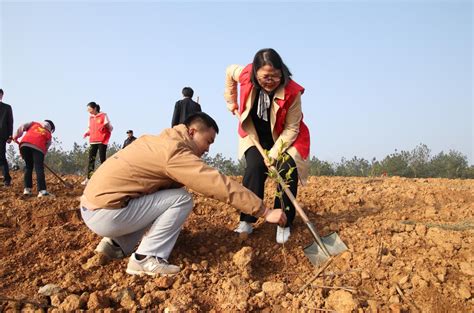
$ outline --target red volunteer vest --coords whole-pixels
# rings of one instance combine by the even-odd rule
[[[276,100],[279,107],[276,116],[275,125],[273,131],[278,135],[280,135],[284,129],[286,115],[290,107],[294,102],[298,93],[304,94],[304,88],[292,80],[285,86],[284,93],[284,99],[278,99]],[[252,68],[252,64],[248,64],[243,70],[239,78],[240,82],[240,98],[239,113],[242,114],[246,108],[246,103],[253,87],[254,87],[251,81]],[[305,123],[301,119],[299,133],[291,146],[294,146],[303,159],[308,159],[310,148],[310,137],[309,130]],[[241,123],[239,123],[239,128],[238,130],[239,134],[242,138],[247,136],[247,134],[242,128]]]
[[[99,142],[103,144],[107,145],[109,140],[111,136],[111,133],[107,126],[106,128],[105,125],[105,113],[101,112],[96,115],[90,115],[89,122],[89,128],[90,142]]]
[[[34,122],[32,124],[26,132],[26,133],[21,140],[20,144],[25,143],[31,144],[37,147],[46,155],[47,151],[46,143],[50,141],[52,137],[50,131],[42,126],[40,123]]]

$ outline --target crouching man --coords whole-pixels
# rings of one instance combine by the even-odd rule
[[[286,221],[285,213],[279,209],[272,210],[264,207],[262,200],[243,186],[204,163],[201,156],[208,151],[219,130],[215,121],[207,114],[200,112],[188,117],[184,123],[165,130],[158,136],[148,135],[142,136],[126,149],[121,150],[108,159],[92,176],[81,198],[81,214],[87,226],[95,233],[104,237],[96,248],[97,252],[103,253],[112,258],[122,258],[131,253],[126,271],[130,274],[143,274],[154,275],[179,273],[179,267],[169,264],[167,260],[175,244],[183,224],[193,208],[192,195],[182,187],[185,186],[204,195],[228,203],[243,212],[259,217],[263,217],[268,222],[284,225]],[[132,253],[139,242],[137,250]]]

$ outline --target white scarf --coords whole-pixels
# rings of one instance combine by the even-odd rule
[[[259,95],[258,103],[257,112],[258,117],[263,120],[268,122],[268,110],[271,104],[271,101],[269,95],[262,89],[261,88]]]

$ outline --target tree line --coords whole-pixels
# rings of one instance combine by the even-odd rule
[[[446,153],[442,151],[434,156],[427,145],[420,144],[410,151],[396,151],[381,160],[374,158],[370,161],[356,156],[350,159],[342,158],[340,162],[330,162],[320,160],[314,156],[310,158],[310,176],[354,176],[358,177],[393,176],[416,178],[438,177],[443,178],[474,178],[474,165],[469,165],[467,156],[455,150],[451,150]],[[71,150],[64,150],[60,141],[55,138],[44,161],[57,173],[83,175],[86,171],[88,156],[88,145],[85,143],[81,145],[74,143]],[[206,163],[216,168],[221,172],[227,175],[243,175],[245,167],[245,160],[236,160],[226,157],[218,152],[215,156],[205,155],[203,158]],[[7,158],[12,168],[23,168],[24,164],[14,147],[10,145],[7,150]],[[121,146],[115,142],[108,146],[107,158],[120,150]]]

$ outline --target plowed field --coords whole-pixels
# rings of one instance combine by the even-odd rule
[[[231,230],[238,224],[238,212],[228,205],[196,195],[194,209],[183,229],[170,259],[171,263],[181,266],[182,271],[174,277],[141,277],[125,274],[127,259],[108,261],[93,253],[100,239],[84,225],[77,209],[82,190],[80,177],[66,176],[66,180],[78,187],[69,191],[52,176],[47,177],[49,189],[56,196],[52,198],[23,197],[22,173],[15,173],[13,187],[0,189],[0,310],[9,311],[24,309],[49,311],[87,309],[95,311],[101,309],[107,312],[138,310],[177,312],[225,311],[306,312],[324,311],[352,312],[474,312],[474,181],[438,179],[312,177],[307,185],[299,189],[298,200],[322,236],[336,230],[350,249],[335,258],[315,280],[317,269],[307,260],[302,249],[313,240],[303,222],[297,216],[290,240],[283,246],[275,243],[275,225],[258,223],[254,233],[244,240]],[[50,296],[38,294],[39,288],[48,284],[58,285]],[[274,186],[268,182],[266,200],[270,206]]]

